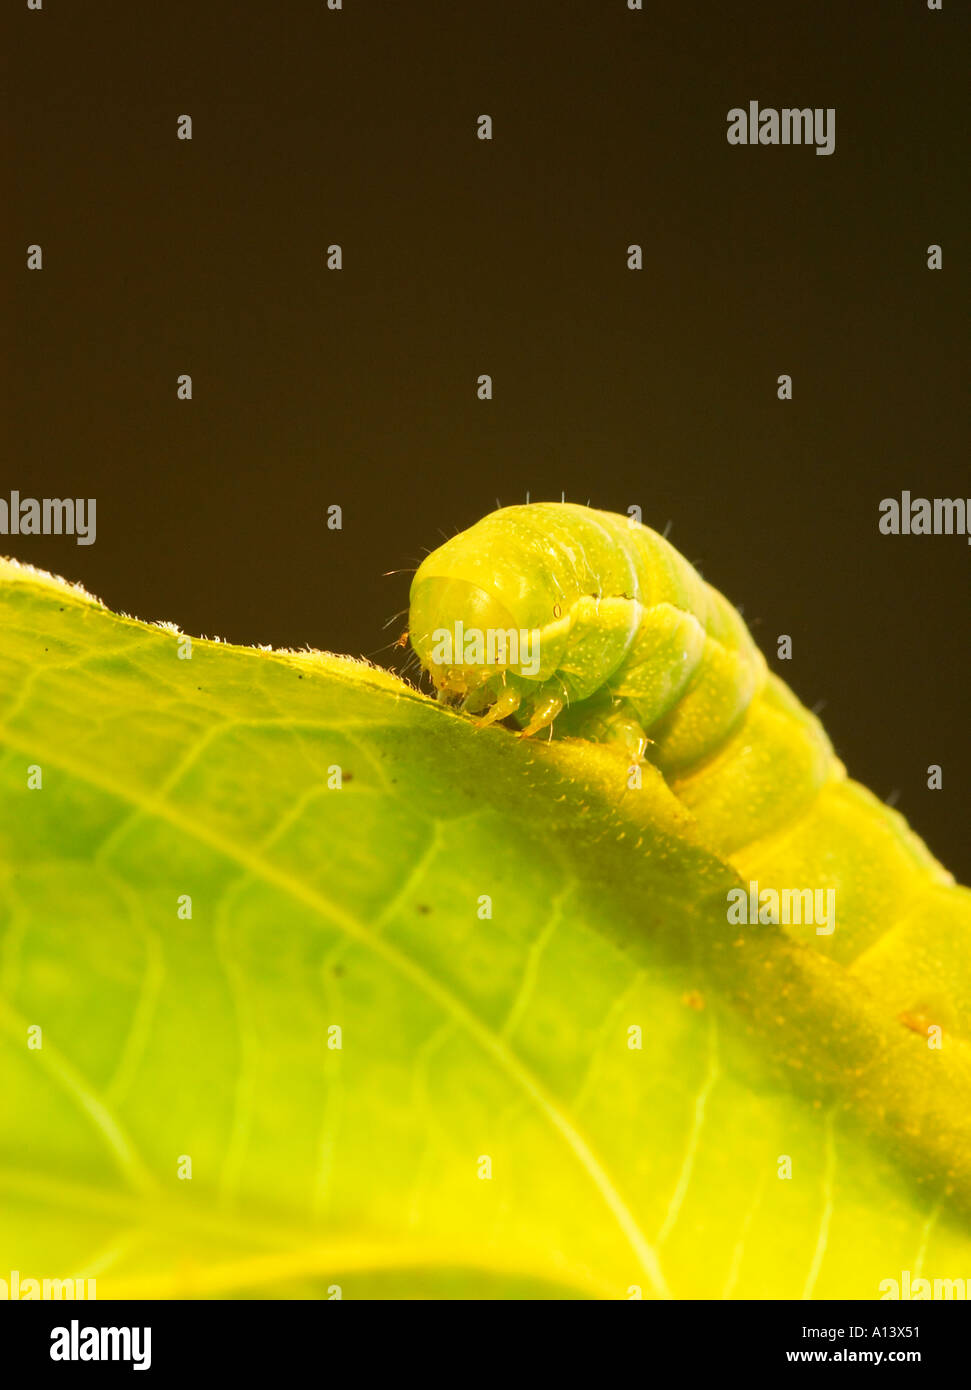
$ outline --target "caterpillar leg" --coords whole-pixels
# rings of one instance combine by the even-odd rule
[[[529,721],[519,734],[521,738],[529,737],[553,723],[564,707],[565,699],[558,694],[551,694],[536,707]]]
[[[500,721],[515,713],[519,706],[522,698],[519,692],[511,686],[507,686],[488,710],[477,722],[477,728],[483,728]]]
[[[647,746],[651,742],[635,715],[623,707],[598,714],[592,712],[569,731],[576,736],[622,748],[633,763],[641,763],[645,758]]]

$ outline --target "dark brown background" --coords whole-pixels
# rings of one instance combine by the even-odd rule
[[[560,496],[622,511],[632,502],[743,609],[774,665],[822,715],[849,770],[898,804],[951,868],[966,879],[968,545],[962,537],[881,537],[877,504],[884,495],[968,495],[963,421],[966,216],[958,206],[967,133],[961,5],[930,13],[922,0],[707,5],[537,0],[348,0],[338,14],[318,0],[282,3],[46,1],[40,14],[13,3],[6,14],[13,196],[4,218],[4,277],[14,307],[3,372],[5,453],[0,494],[98,497],[98,543],[87,549],[66,538],[0,538],[8,552],[82,582],[115,608],[238,642],[317,646],[390,660],[384,621],[407,605],[407,574],[384,578],[496,504]],[[728,146],[726,111],[753,98],[768,106],[837,107],[836,152]],[[778,633],[793,635],[794,661],[774,661]],[[928,763],[944,764],[944,791],[925,790]],[[29,242],[44,246],[44,272],[25,271]],[[342,243],[346,268],[328,273],[324,248]],[[925,269],[928,243],[944,246],[944,272]],[[644,245],[645,270],[626,270],[628,243]],[[478,373],[493,374],[495,400],[476,400]],[[193,402],[175,399],[178,373],[192,373]],[[794,402],[776,400],[779,373],[793,374]],[[329,503],[344,507],[343,533],[324,527]],[[481,112],[494,118],[492,143],[474,138]],[[175,139],[179,114],[193,116],[192,143]]]

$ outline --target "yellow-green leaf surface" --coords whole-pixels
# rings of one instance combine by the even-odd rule
[[[702,845],[682,807],[649,768],[640,791],[628,791],[616,755],[590,745],[523,741],[442,710],[390,675],[346,658],[245,649],[195,640],[189,660],[176,632],[114,615],[79,591],[6,563],[0,566],[0,1277],[97,1277],[99,1296],[496,1297],[878,1297],[882,1279],[970,1276],[971,1116],[966,1057],[960,1045],[937,1052],[880,1008],[839,964],[773,927],[730,927],[725,899],[737,876]]]

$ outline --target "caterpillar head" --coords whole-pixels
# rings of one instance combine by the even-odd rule
[[[510,712],[519,702],[530,702],[554,673],[568,637],[570,621],[569,594],[564,592],[562,557],[541,524],[543,504],[501,509],[454,537],[425,558],[411,585],[409,625],[411,644],[443,700],[461,704],[474,713],[501,699]]]
[[[636,627],[638,610],[629,600],[638,594],[638,576],[625,519],[569,503],[537,503],[497,510],[429,554],[413,578],[409,626],[412,645],[442,699],[477,714],[487,709],[486,723],[514,714],[525,734],[552,724],[562,711],[595,694],[626,653]]]

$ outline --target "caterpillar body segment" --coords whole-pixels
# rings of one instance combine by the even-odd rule
[[[737,612],[661,536],[626,518],[570,504],[539,504],[497,510],[429,555],[415,574],[411,592],[410,626],[412,644],[439,691],[472,709],[484,708],[513,688],[519,697],[517,720],[523,727],[554,725],[553,734],[606,738],[626,744],[652,740],[652,759],[669,777],[685,773],[717,753],[769,677],[765,663]],[[463,631],[535,631],[540,657],[537,668],[433,661],[434,635],[461,622]]]
[[[692,764],[721,742],[764,676],[765,664],[736,611],[660,536],[619,516],[569,504],[536,504],[494,512],[429,555],[417,571],[411,589],[410,627],[412,645],[437,688],[460,700],[477,691],[491,700],[512,681],[522,697],[518,718],[523,725],[556,694],[568,710],[597,696],[621,702],[646,733],[669,713],[669,724],[656,739],[658,764],[669,770]],[[521,665],[489,666],[432,660],[435,634],[461,621],[464,631],[527,631],[539,634],[539,669],[527,673]]]
[[[815,947],[853,966],[862,979],[888,974],[883,945],[890,927],[913,946],[934,916],[946,915],[957,956],[926,957],[927,994],[939,993],[947,959],[966,958],[971,931],[971,893],[959,887],[899,814],[848,778],[821,724],[767,666],[740,615],[664,538],[625,517],[570,504],[540,503],[495,511],[427,556],[414,577],[411,593],[410,640],[442,697],[498,719],[512,714],[521,730],[618,744],[632,760],[647,755],[693,815],[705,839],[748,880],[836,891],[841,930],[808,938]],[[449,663],[433,660],[434,634],[460,621],[466,629],[494,627],[537,633],[540,654],[530,663],[484,664],[459,651]],[[952,1027],[970,1038],[971,1007]],[[920,999],[907,1000],[909,1010],[925,1008]]]

